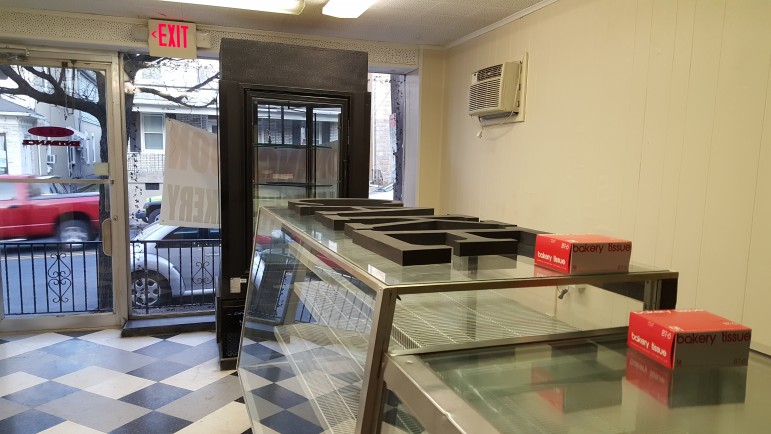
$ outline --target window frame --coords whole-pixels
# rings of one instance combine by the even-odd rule
[[[5,132],[0,132],[0,152],[5,153],[5,165],[0,165],[0,174],[8,174],[9,170],[8,164],[7,141],[7,137]]]
[[[140,123],[141,145],[141,152],[160,154],[165,154],[165,139],[166,141],[165,128],[166,117],[165,113],[144,113],[143,111],[140,115]],[[162,125],[160,133],[153,131],[147,131],[146,126],[145,118],[151,116],[157,116],[162,118]],[[160,149],[146,148],[146,134],[161,134],[162,142],[162,148]]]

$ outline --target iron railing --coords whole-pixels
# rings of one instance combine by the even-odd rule
[[[0,242],[0,288],[4,315],[17,317],[26,315],[113,312],[112,268],[108,258],[102,257],[101,241],[92,241],[83,243],[33,242]],[[169,314],[196,311],[214,311],[214,293],[219,277],[219,261],[220,239],[204,240],[131,241],[129,263],[131,274],[128,296],[132,314]],[[150,280],[158,284],[157,300],[151,303],[145,301],[152,300],[152,285],[146,285]]]
[[[187,240],[131,241],[130,248],[130,262],[131,280],[129,290],[130,302],[133,314],[158,314],[209,311],[214,310],[214,302],[220,267],[219,261],[220,239],[196,239]]]
[[[100,273],[111,273],[111,269],[98,270],[99,258],[101,251],[99,241],[80,243],[51,243],[8,242],[0,243],[0,281],[2,285],[3,309],[5,315],[14,316],[33,314],[103,312],[113,311],[112,289],[99,291],[98,285]]]

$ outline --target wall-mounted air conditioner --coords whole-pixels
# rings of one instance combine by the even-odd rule
[[[522,62],[508,62],[481,69],[473,73],[471,79],[471,85],[469,90],[468,115],[486,119],[511,115],[520,111],[520,80],[522,68]]]

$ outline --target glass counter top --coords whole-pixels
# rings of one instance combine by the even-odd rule
[[[349,262],[366,274],[370,275],[386,285],[409,285],[506,280],[525,280],[532,281],[541,279],[557,282],[552,284],[567,284],[573,281],[587,281],[587,276],[598,281],[618,282],[676,278],[677,273],[630,263],[630,273],[583,275],[565,275],[535,266],[532,258],[520,255],[491,255],[467,257],[452,256],[452,263],[426,265],[402,266],[356,244],[342,231],[336,231],[315,220],[313,216],[302,216],[287,208],[267,207],[260,211],[274,214],[300,232],[311,238]],[[263,233],[263,228],[258,228],[258,233]]]
[[[626,346],[624,334],[598,338],[546,343],[525,344],[479,350],[392,357],[389,362],[395,361],[432,397],[439,396],[440,384],[453,391],[480,417],[502,433],[747,433],[770,432],[771,414],[766,408],[771,388],[771,358],[752,352],[748,367],[668,369]],[[462,413],[457,407],[446,411],[450,420]],[[424,378],[438,378],[436,382],[427,385]],[[461,425],[461,432],[479,432]],[[442,406],[441,396],[435,400]]]
[[[628,324],[629,311],[675,307],[678,273],[634,265],[629,273],[565,275],[535,267],[532,258],[536,230],[511,230],[499,239],[508,244],[497,255],[451,256],[448,250],[461,247],[445,245],[452,236],[462,235],[432,224],[416,232],[389,231],[375,253],[351,240],[361,234],[332,229],[311,215],[304,215],[284,207],[260,207],[243,318],[243,336],[238,366],[243,375],[245,403],[251,414],[258,410],[249,393],[259,383],[249,384],[249,370],[261,369],[260,346],[263,339],[273,340],[300,381],[299,393],[306,397],[324,429],[346,426],[341,432],[374,432],[381,419],[385,389],[392,387],[391,379],[383,379],[393,361],[411,358],[434,378],[432,387],[407,392],[398,397],[414,397],[431,390],[444,390],[458,401],[437,417],[461,407],[468,409],[475,395],[480,408],[472,410],[477,419],[468,425],[479,429],[466,432],[497,432],[490,424],[496,414],[512,413],[505,390],[525,392],[533,375],[566,375],[559,369],[528,370],[539,351],[531,352],[512,373],[504,362],[513,355],[504,354],[490,365],[502,373],[489,384],[469,382],[470,390],[454,389],[453,378],[477,380],[475,372],[446,363],[427,354],[462,356],[471,348],[482,357],[515,344],[562,340],[617,332]],[[601,365],[586,363],[589,374],[599,377],[601,385],[580,387],[591,380],[570,380],[569,402],[568,413],[616,401],[622,374],[604,372]],[[403,253],[415,246],[419,249],[443,249],[442,264],[400,266],[389,247]],[[615,354],[621,370],[625,369],[625,357],[608,344],[602,354]],[[339,391],[330,390],[342,373],[351,383]],[[400,236],[416,234],[427,236],[399,244]],[[434,425],[429,431],[444,434],[457,432]],[[478,356],[470,367],[484,367]],[[525,350],[517,349],[513,356],[519,356]],[[437,376],[444,372],[446,384]],[[495,236],[474,235],[492,240]],[[592,396],[576,400],[582,394]],[[501,395],[501,404],[493,399]]]

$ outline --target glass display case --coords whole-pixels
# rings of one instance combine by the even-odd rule
[[[596,400],[569,402],[569,409],[612,404],[617,398],[619,373],[625,366],[618,335],[625,332],[630,311],[675,307],[678,273],[631,264],[629,273],[578,275],[557,274],[534,266],[532,256],[535,231],[497,222],[482,222],[467,216],[428,216],[425,208],[394,208],[394,203],[340,200],[290,201],[288,207],[262,207],[259,211],[238,365],[245,401],[254,422],[263,418],[254,391],[265,383],[256,373],[278,365],[289,366],[301,385],[296,391],[308,399],[323,431],[334,433],[378,433],[383,423],[399,432],[505,432],[493,416],[496,411],[507,410],[494,402],[497,396],[506,401],[505,391],[523,391],[525,379],[543,375],[542,390],[553,389],[554,381],[571,381],[573,374],[608,382],[595,386],[579,378],[569,393],[591,394]],[[450,246],[454,250],[445,258],[429,254],[422,265],[400,265],[395,250],[439,251]],[[588,360],[593,352],[602,362],[609,353],[610,367]],[[550,357],[551,353],[570,355],[570,361]],[[428,375],[405,368],[420,366]],[[277,350],[267,357],[265,345]],[[492,248],[497,254],[486,252],[482,247]],[[557,345],[577,340],[575,345]],[[468,428],[489,427],[490,431]]]
[[[321,197],[338,197],[342,182],[340,138],[346,134],[342,120],[346,115],[348,103],[346,99],[339,99],[292,95],[285,96],[255,92],[252,97],[252,126],[254,198],[258,206],[266,204],[279,205],[291,199]]]

